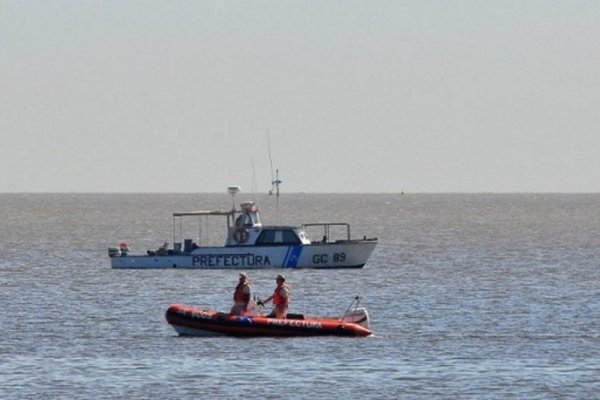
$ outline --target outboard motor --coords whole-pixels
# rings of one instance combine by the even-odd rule
[[[349,311],[345,314],[342,319],[345,322],[355,323],[369,330],[369,323],[370,321],[368,313],[366,309],[362,307]]]
[[[350,304],[343,316],[341,321],[357,324],[369,330],[369,325],[370,321],[369,316],[367,310],[363,307],[359,307],[359,304],[363,297],[356,295],[352,302]]]
[[[120,243],[119,248],[122,257],[123,256],[127,256],[130,250],[127,243],[123,241],[123,242]]]

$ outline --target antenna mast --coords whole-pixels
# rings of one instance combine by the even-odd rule
[[[280,193],[279,186],[282,182],[279,178],[279,172],[277,168],[276,171],[276,176],[275,180],[272,181],[272,188],[269,192],[269,196],[273,194],[273,187],[275,188],[276,196],[276,223],[278,226],[279,222],[279,199]]]
[[[276,197],[276,224],[279,225],[279,195],[280,197],[279,185],[283,182],[279,178],[279,172],[277,168],[275,178],[273,178],[273,164],[271,152],[270,137],[267,133],[267,139],[269,158],[271,170],[271,182],[272,186],[269,192],[270,197],[275,189]]]

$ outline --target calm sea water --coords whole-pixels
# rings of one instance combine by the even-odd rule
[[[364,295],[375,336],[367,338],[292,338],[286,339],[180,338],[165,321],[164,313],[169,303],[178,302],[226,310],[230,307],[231,294],[237,281],[237,271],[168,270],[134,271],[111,270],[105,249],[125,239],[136,253],[173,240],[171,212],[232,206],[227,194],[0,194],[0,399],[229,398],[540,398],[597,398],[600,388],[600,195],[290,195],[281,196],[280,223],[349,221],[354,236],[377,236],[381,241],[365,268],[358,270],[285,270],[293,290],[292,311],[317,315],[342,313],[356,293]],[[256,291],[264,297],[272,292],[278,270],[249,271]],[[202,222],[190,229],[208,243],[221,242],[219,229]],[[258,195],[264,222],[275,222],[274,199]]]

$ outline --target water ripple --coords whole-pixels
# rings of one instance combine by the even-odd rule
[[[0,242],[4,244],[0,252],[0,325],[4,337],[0,344],[0,395],[1,399],[226,398],[426,398],[594,398],[600,391],[600,271],[597,267],[600,251],[594,240],[600,231],[600,195],[301,195],[287,200],[285,223],[330,219],[350,220],[354,232],[380,237],[380,244],[364,269],[343,271],[286,270],[293,289],[293,310],[315,315],[337,315],[344,311],[355,293],[364,294],[375,336],[362,339],[316,338],[271,339],[181,338],[165,323],[164,312],[170,303],[179,302],[227,310],[237,273],[229,271],[120,271],[109,269],[106,248],[124,238],[139,249],[151,248],[169,238],[172,211],[198,208],[198,203],[219,205],[223,199],[218,195],[0,195]],[[256,291],[264,297],[272,291],[274,270],[250,272]],[[266,200],[261,206],[264,221],[273,220],[274,206]]]

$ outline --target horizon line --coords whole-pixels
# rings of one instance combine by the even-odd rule
[[[392,192],[352,192],[354,191],[344,192],[298,191],[296,192],[285,192],[280,195],[316,194],[355,195],[359,194],[390,195],[420,195],[427,194],[433,195],[464,194],[473,194],[482,195],[484,194],[497,195],[532,194],[530,195],[543,194],[600,194],[600,192],[588,191],[492,191],[446,191],[422,191],[410,192],[406,191]],[[215,192],[211,191],[203,192],[177,191],[141,191],[137,192],[111,191],[16,191],[8,191],[4,192],[0,191],[0,195],[25,195],[50,194],[54,195],[59,194],[74,194],[78,195],[95,194],[119,194],[123,195],[132,194],[219,194],[229,194],[226,192]],[[263,192],[241,192],[251,194],[263,194]],[[264,195],[270,196],[268,192],[264,192]]]

